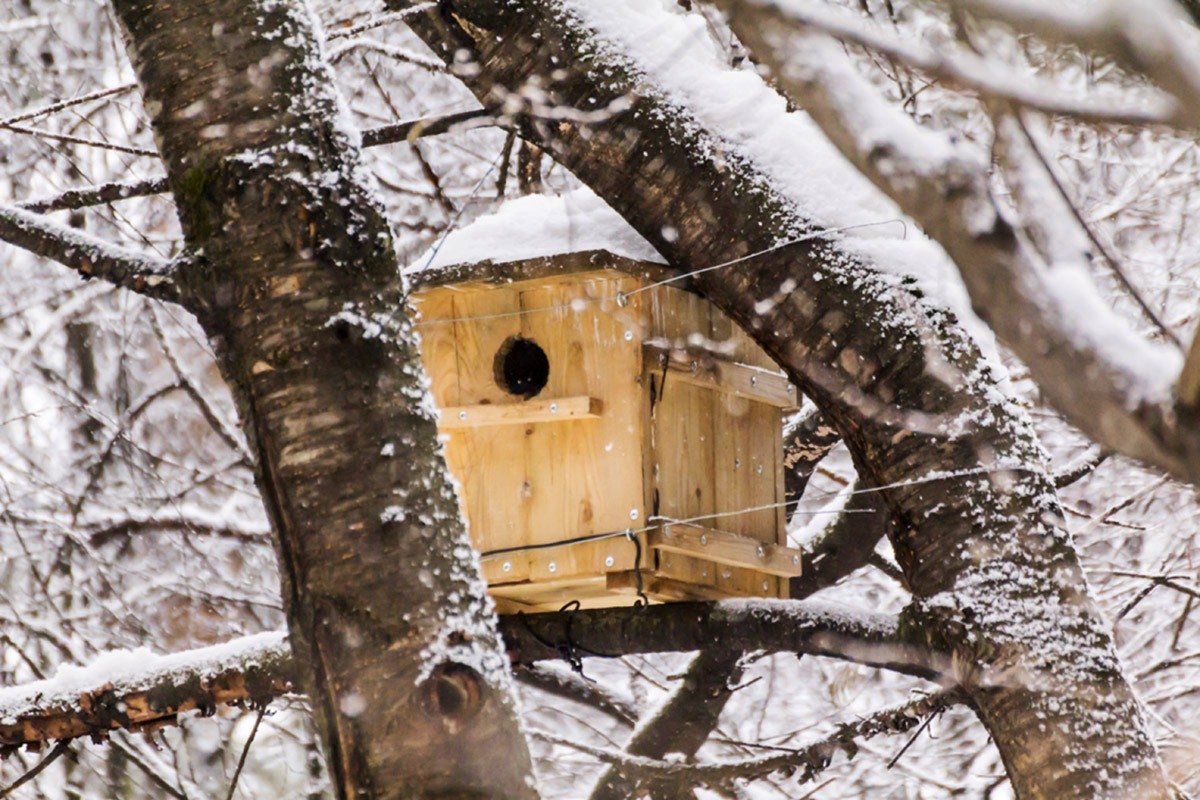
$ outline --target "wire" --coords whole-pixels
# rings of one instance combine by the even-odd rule
[[[906,223],[900,217],[884,220],[823,229],[723,262],[682,273],[651,283],[628,292],[620,292],[613,298],[581,298],[565,303],[554,304],[538,308],[467,317],[445,318],[418,321],[414,323],[416,327],[519,317],[527,314],[566,309],[581,310],[581,306],[612,301],[622,308],[627,302],[628,298],[649,290],[707,272],[730,267],[785,248],[798,243],[814,239],[828,234],[874,226],[897,223],[905,227],[905,237],[907,233]],[[449,229],[441,238],[421,270],[428,269],[436,254],[451,231]]]

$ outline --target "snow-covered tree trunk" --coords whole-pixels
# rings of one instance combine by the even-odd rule
[[[274,529],[293,648],[316,715],[333,784],[340,798],[533,797],[529,754],[517,723],[508,667],[437,440],[435,417],[409,322],[388,225],[369,190],[353,127],[343,116],[313,21],[303,3],[280,0],[185,2],[115,0],[193,258],[179,278],[183,300],[197,314],[231,386],[258,463],[258,482]]]
[[[698,273],[689,283],[749,330],[842,433],[863,479],[878,487],[893,515],[888,532],[915,598],[907,620],[932,644],[954,653],[957,678],[1000,751],[1017,794],[1022,798],[1169,797],[1170,791],[1140,707],[1121,672],[1106,624],[1092,602],[1034,432],[1025,414],[1001,392],[979,348],[952,316],[825,236],[762,253],[819,228],[782,191],[769,167],[770,153],[754,152],[714,129],[712,114],[691,107],[687,95],[660,85],[626,47],[649,29],[642,41],[681,42],[697,34],[694,26],[664,33],[679,18],[665,11],[650,19],[640,15],[622,40],[622,11],[559,0],[526,0],[510,3],[446,2],[413,25],[426,42],[454,64],[481,101],[528,109],[530,135],[623,215],[675,265],[695,269],[763,252],[731,268]],[[711,76],[692,72],[699,97]]]

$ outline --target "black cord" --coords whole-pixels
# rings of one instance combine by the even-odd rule
[[[515,546],[484,551],[480,553],[480,558],[485,558],[514,553],[550,549],[620,537],[628,535],[626,531],[615,531],[582,536],[550,542]]]

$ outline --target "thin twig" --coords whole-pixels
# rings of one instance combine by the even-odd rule
[[[243,769],[248,756],[249,751],[266,711],[265,705],[259,711],[246,742],[243,748],[233,776],[231,782],[228,792],[226,796],[226,800],[232,800],[234,795]]]
[[[14,782],[0,792],[0,798],[8,797],[16,790],[35,778],[50,765],[68,751],[70,744],[70,740],[62,740],[51,750],[49,754]]]

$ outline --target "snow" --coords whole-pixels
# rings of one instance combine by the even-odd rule
[[[642,90],[660,94],[711,141],[712,159],[742,160],[766,177],[776,192],[789,199],[801,216],[824,229],[854,228],[829,235],[843,251],[886,273],[914,279],[924,295],[952,313],[982,349],[996,375],[1003,375],[994,336],[973,310],[957,268],[938,244],[929,238],[837,150],[806,113],[789,111],[785,99],[750,68],[731,68],[700,14],[687,14],[671,0],[615,0],[603,3],[568,0],[563,4],[577,20],[611,43],[608,57],[624,59],[651,84]]]
[[[86,666],[64,665],[51,678],[0,690],[0,720],[9,725],[23,714],[54,708],[74,708],[81,695],[110,689],[120,694],[148,690],[165,682],[179,683],[196,677],[207,678],[231,670],[243,670],[287,657],[291,652],[285,632],[273,631],[246,636],[216,645],[159,656],[146,647],[103,653]]]
[[[505,263],[568,253],[601,250],[630,259],[655,263],[666,263],[660,254],[609,206],[589,189],[582,188],[559,195],[530,195],[504,203],[497,210],[445,235],[403,271],[408,274],[456,265],[486,261]]]

